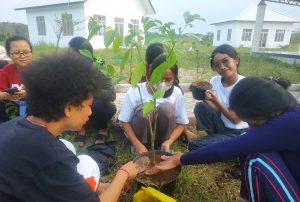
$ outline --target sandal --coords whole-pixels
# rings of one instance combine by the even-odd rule
[[[86,139],[86,135],[84,135],[78,134],[80,135],[76,135],[74,139],[74,143],[75,141],[78,145],[79,146],[81,147],[85,145]]]
[[[105,143],[107,141],[108,137],[107,135],[102,134],[98,134],[95,136],[95,140],[94,144],[98,144]]]

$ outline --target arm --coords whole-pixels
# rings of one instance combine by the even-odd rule
[[[128,163],[122,166],[122,167],[117,173],[113,180],[109,186],[100,196],[100,201],[107,202],[117,202],[118,200],[124,185],[128,179],[129,180],[132,179],[136,176],[138,171],[137,168],[136,163],[135,165],[132,161]]]
[[[129,139],[131,143],[134,147],[137,153],[142,153],[148,151],[146,147],[139,141],[134,132],[129,122],[121,122],[122,127],[126,134],[127,134],[128,138]]]
[[[162,145],[161,146],[161,150],[168,152],[170,152],[170,148],[171,146],[178,138],[182,133],[184,129],[185,125],[181,124],[177,124],[177,125],[173,131],[172,132],[168,140],[164,141]]]
[[[234,111],[232,111],[221,103],[217,96],[216,96],[212,90],[206,90],[205,95],[205,102],[209,104],[216,112],[219,112],[223,114],[232,122],[235,124],[237,124],[241,121],[239,117],[238,117]]]

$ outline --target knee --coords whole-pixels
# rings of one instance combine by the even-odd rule
[[[160,117],[167,118],[167,119],[174,118],[175,118],[175,110],[173,105],[169,103],[161,103],[158,107],[158,112]]]
[[[199,102],[195,105],[194,112],[194,113],[197,117],[197,115],[202,113],[208,109],[209,107],[207,103],[203,102]]]

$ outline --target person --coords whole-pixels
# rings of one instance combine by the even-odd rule
[[[235,85],[245,77],[240,75],[238,70],[240,63],[240,58],[237,52],[231,45],[224,44],[217,47],[212,53],[210,59],[210,67],[220,75],[218,75],[213,77],[210,81],[213,89],[205,91],[205,98],[203,102],[198,102],[194,108],[194,112],[196,119],[197,130],[204,130],[209,134],[206,136],[197,138],[189,142],[188,145],[189,150],[193,150],[213,143],[223,141],[238,136],[247,130],[248,126],[247,123],[243,122],[233,111],[229,109],[229,97]]]
[[[4,47],[0,46],[0,69],[2,69],[5,65],[9,64],[9,63],[11,60],[7,55],[6,51]]]
[[[241,174],[241,197],[253,201],[300,201],[300,168],[299,164],[300,160],[300,149],[299,145],[300,139],[299,133],[300,129],[300,110],[294,97],[287,91],[275,82],[266,79],[255,77],[249,77],[240,81],[233,89],[229,100],[231,109],[235,111],[238,116],[249,124],[250,128],[245,134],[230,139],[225,141],[212,144],[183,154],[179,152],[171,157],[163,157],[164,161],[148,171],[147,174],[152,174],[160,170],[166,170],[179,165],[186,165],[210,163],[229,160],[238,157],[242,157]]]
[[[31,114],[26,117],[22,117],[0,124],[0,156],[1,160],[0,173],[0,201],[73,201],[103,201],[108,202],[113,201],[117,201],[119,196],[126,181],[133,178],[137,175],[137,166],[131,161],[124,165],[117,172],[115,177],[109,187],[99,195],[91,189],[84,179],[77,171],[76,166],[79,160],[57,137],[64,131],[68,130],[79,131],[88,119],[92,112],[91,108],[93,100],[93,95],[101,90],[101,82],[99,74],[86,59],[76,54],[65,54],[63,55],[52,55],[43,57],[32,63],[22,76],[27,94],[27,105]]]
[[[102,143],[108,136],[108,132],[107,130],[109,122],[116,113],[116,106],[114,102],[116,98],[116,93],[110,77],[106,76],[100,71],[99,72],[103,81],[103,85],[102,88],[101,93],[97,93],[94,97],[92,108],[93,113],[87,123],[87,127],[97,131],[98,134],[96,136],[95,143]],[[93,47],[85,38],[81,37],[75,37],[70,40],[69,45],[69,51],[79,54],[79,51],[84,49],[89,51],[92,56],[91,63],[98,61],[94,55]],[[86,133],[84,127],[75,138],[75,142],[76,142],[81,146],[85,145]],[[105,63],[103,60],[100,65]]]
[[[26,91],[24,90],[24,86],[20,76],[21,72],[27,69],[27,65],[32,61],[32,46],[29,40],[21,36],[12,36],[7,39],[5,43],[5,47],[7,55],[11,58],[12,64],[5,65],[0,71],[0,122],[4,122],[10,119],[9,115],[6,114],[7,103],[11,104],[17,108],[17,112],[21,109],[19,105],[16,101],[23,100],[26,96]],[[17,88],[19,92],[9,93],[4,91],[8,88]],[[12,114],[16,117],[18,113]],[[23,112],[22,108],[21,114],[25,114]],[[25,103],[21,102],[22,106]]]
[[[170,148],[173,142],[180,136],[183,131],[184,127],[188,122],[187,115],[184,104],[184,98],[180,88],[174,85],[174,78],[177,76],[178,70],[176,65],[167,69],[159,86],[160,86],[165,89],[165,93],[163,97],[156,100],[158,113],[157,122],[157,129],[155,132],[155,147],[165,151],[170,152]],[[127,136],[137,153],[142,153],[147,151],[147,149],[150,145],[150,135],[149,131],[150,127],[148,120],[142,114],[142,108],[143,104],[149,102],[152,98],[153,94],[159,87],[154,87],[148,82],[137,83],[138,87],[134,88],[132,87],[128,90],[118,118]],[[166,61],[166,55],[162,54],[155,58],[151,66],[151,74],[161,64]]]

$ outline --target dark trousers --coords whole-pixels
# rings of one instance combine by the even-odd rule
[[[163,103],[158,106],[158,108],[157,129],[155,135],[155,147],[160,147],[162,143],[170,137],[170,135],[176,126],[175,114],[175,110],[173,105],[169,103]],[[135,109],[134,114],[131,121],[131,126],[138,139],[146,146],[150,146],[151,135],[150,130],[150,125],[148,120],[145,116],[144,118],[142,112],[142,107],[140,106]],[[153,114],[150,115],[151,123],[153,120]]]
[[[241,197],[246,198],[251,201],[300,201],[300,190],[299,185],[289,171],[281,157],[277,152],[272,152],[268,153],[264,153],[260,154],[250,155],[245,159],[243,164],[241,164],[242,181],[241,190]]]
[[[92,107],[92,114],[90,117],[89,121],[87,122],[87,126],[90,128],[95,130],[106,129],[108,126],[109,121],[110,121],[115,114],[116,112],[116,106],[110,102],[109,101],[105,101],[96,97],[94,97]]]
[[[224,123],[220,117],[220,114],[210,107],[207,103],[203,102],[198,102],[195,107],[194,109],[194,113],[196,118],[197,130],[206,130],[209,135],[199,138],[188,143],[188,146],[189,150],[194,150],[210,144],[211,144],[227,140],[235,137],[246,131],[248,129],[232,129],[225,127]]]

